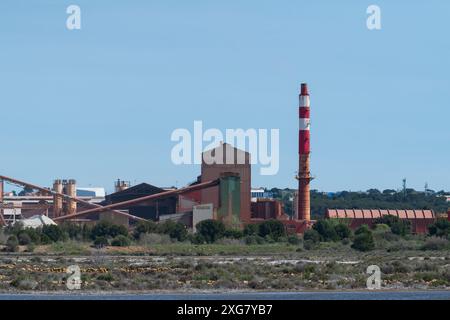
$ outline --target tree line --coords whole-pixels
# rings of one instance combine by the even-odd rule
[[[316,190],[311,190],[311,212],[312,218],[316,219],[324,217],[327,209],[407,209],[432,210],[436,213],[446,213],[449,206],[445,195],[449,194],[444,191],[434,192],[419,192],[413,189],[409,189],[398,191],[392,189],[388,189],[381,191],[377,189],[370,189],[364,192],[341,191],[341,192],[328,193],[320,192]],[[295,190],[291,189],[282,189],[274,188],[269,190],[274,194],[275,198],[282,201],[285,213],[289,215],[293,214],[292,205],[293,197]]]

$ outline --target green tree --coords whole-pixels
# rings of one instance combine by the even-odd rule
[[[61,230],[65,233],[66,233],[69,238],[75,240],[82,240],[83,236],[83,228],[80,226],[74,223],[69,222],[65,222],[60,225]]]
[[[335,227],[335,229],[336,233],[341,240],[345,239],[350,238],[351,234],[351,230],[347,224],[342,223],[338,223]]]
[[[19,248],[19,242],[17,236],[13,235],[12,235],[8,237],[6,244],[6,251],[11,252],[17,252]]]
[[[113,238],[119,235],[129,236],[128,235],[128,231],[126,227],[122,225],[120,225],[114,224],[106,220],[103,220],[99,222],[92,228],[91,233],[91,239],[94,239],[98,237],[104,237],[108,238],[109,237]]]
[[[313,225],[313,229],[317,231],[321,237],[321,241],[335,241],[339,240],[339,237],[335,229],[335,226],[333,221],[329,219],[322,219],[318,221]]]
[[[95,238],[94,242],[94,246],[97,248],[102,248],[109,245],[108,239],[104,236],[99,236]]]
[[[111,237],[115,237],[120,235],[127,236],[128,236],[128,231],[126,227],[124,225],[112,224],[110,227],[109,232],[109,236]]]
[[[179,241],[182,241],[186,240],[187,236],[188,233],[185,225],[179,222],[175,222],[171,220],[168,220],[158,226],[160,228],[158,228],[161,233],[166,234],[170,236],[170,238],[175,239]]]
[[[223,237],[225,232],[225,226],[222,221],[212,220],[203,220],[196,225],[197,233],[200,234],[207,243],[212,243],[219,239]]]
[[[232,229],[226,229],[224,233],[224,237],[229,238],[237,239],[241,239],[244,235],[243,231],[242,230]]]
[[[368,225],[361,225],[355,232],[355,237],[353,241],[352,248],[359,251],[369,251],[374,249],[375,248],[375,244],[372,232],[367,226]]]
[[[365,233],[369,233],[371,232],[369,226],[365,224],[364,224],[360,226],[354,231],[355,235],[357,235]]]
[[[39,244],[41,240],[41,236],[42,230],[41,228],[33,229],[35,228],[26,228],[20,231],[16,234],[18,237],[20,243],[21,236],[26,238],[28,236],[30,240],[30,243]],[[22,240],[25,241],[27,240]]]
[[[428,227],[429,234],[432,236],[441,237],[448,237],[450,233],[450,221],[449,221],[445,219],[439,219],[429,226]]]
[[[58,225],[44,225],[42,229],[42,235],[44,235],[53,242],[62,241],[66,240],[66,234],[64,234],[64,233]]]
[[[246,224],[243,231],[244,236],[248,236],[257,235],[259,232],[259,225],[257,224]]]
[[[130,239],[127,237],[123,235],[117,235],[111,242],[111,244],[112,246],[123,247],[129,246],[131,243]]]
[[[411,234],[411,222],[408,220],[404,219],[400,219],[399,217],[391,215],[385,215],[380,218],[375,219],[375,224],[384,224],[388,225],[391,229],[391,232],[398,235],[404,236],[408,234]]]
[[[148,233],[157,233],[158,231],[158,227],[156,223],[152,221],[139,221],[134,229],[133,236],[135,239],[139,239],[141,234]]]
[[[18,240],[20,245],[27,245],[31,243],[32,241],[30,236],[26,233],[19,233]]]
[[[274,240],[276,241],[281,237],[285,236],[286,235],[286,231],[284,226],[283,223],[277,220],[267,220],[259,224],[259,229],[258,233],[261,237],[265,238],[268,236]]]
[[[96,238],[101,237],[105,237],[105,238],[109,236],[109,231],[112,224],[108,221],[101,221],[97,223],[96,223],[92,229],[90,235],[91,238],[95,240]]]
[[[320,242],[321,237],[319,233],[315,230],[313,229],[309,229],[304,232],[303,238],[305,242],[308,241],[313,242],[311,243],[316,243]]]

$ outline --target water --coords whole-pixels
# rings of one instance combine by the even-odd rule
[[[349,291],[345,292],[281,292],[247,293],[215,293],[193,294],[184,293],[176,294],[110,294],[0,294],[0,300],[450,300],[450,290],[445,291],[422,291],[388,292],[384,291],[380,292],[374,292],[370,291],[360,292]]]

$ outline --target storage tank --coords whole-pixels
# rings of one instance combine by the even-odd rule
[[[130,183],[129,181],[125,181],[118,179],[115,183],[115,192],[119,192],[128,189],[130,187]]]
[[[66,188],[66,195],[67,195],[73,198],[76,198],[76,180],[72,179],[71,179],[67,181]],[[75,214],[77,210],[77,202],[69,199],[68,201],[67,199],[67,210],[66,214],[70,215],[71,214]]]
[[[63,198],[60,196],[54,195],[53,198],[53,217],[58,217],[62,215],[63,207]],[[62,194],[63,192],[63,185],[62,180],[59,179],[55,179],[53,185],[53,191],[57,193]]]

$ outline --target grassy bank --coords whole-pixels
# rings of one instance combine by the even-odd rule
[[[318,247],[313,250],[305,250],[300,246],[285,244],[246,245],[214,244],[197,246],[180,243],[172,243],[143,247],[112,248],[94,249],[87,244],[83,246],[83,255],[66,255],[59,245],[42,248],[36,248],[35,252],[28,255],[20,254],[0,254],[0,290],[4,292],[27,291],[37,292],[46,291],[68,291],[66,286],[67,278],[66,268],[71,265],[77,265],[81,268],[82,291],[136,291],[141,292],[158,290],[181,291],[204,290],[208,291],[247,290],[269,290],[273,291],[306,290],[366,290],[367,270],[368,265],[378,265],[381,269],[382,288],[394,290],[423,289],[450,289],[450,253],[446,250],[434,251],[410,250],[391,252],[377,249],[369,253],[352,250],[349,245],[339,244],[329,244]],[[39,253],[40,249],[51,254],[43,255]]]
[[[374,265],[380,269],[382,288],[390,290],[427,289],[449,289],[450,285],[450,223],[441,220],[431,227],[428,235],[412,235],[408,223],[388,217],[371,229],[363,225],[353,232],[344,222],[320,220],[302,236],[286,234],[283,225],[277,221],[267,221],[257,225],[248,225],[242,230],[227,229],[221,222],[206,220],[198,224],[198,233],[190,234],[183,225],[172,222],[157,225],[151,222],[139,224],[132,232],[122,227],[102,222],[91,228],[72,225],[50,226],[35,230],[14,227],[3,230],[0,258],[0,290],[6,292],[17,291],[22,292],[67,291],[68,267],[75,265],[81,269],[82,290],[88,292],[135,291],[139,292],[167,290],[176,292],[246,290],[279,291],[300,290],[365,290],[368,277],[367,268]]]

